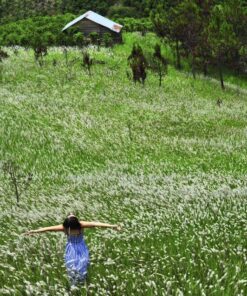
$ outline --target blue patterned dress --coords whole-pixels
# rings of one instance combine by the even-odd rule
[[[83,282],[85,280],[87,273],[87,268],[89,264],[89,252],[85,242],[82,234],[78,234],[80,235],[68,235],[67,238],[67,242],[65,250],[65,255],[64,257],[65,261],[65,265],[67,269],[68,275],[72,285],[76,285]]]

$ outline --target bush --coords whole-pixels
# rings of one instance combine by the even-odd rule
[[[111,47],[113,44],[113,39],[111,34],[110,33],[106,33],[104,34],[103,35],[103,42],[105,47]]]
[[[32,40],[37,31],[43,41],[44,39],[47,46],[71,46],[76,45],[80,46],[82,42],[86,45],[87,41],[82,35],[78,27],[72,27],[64,32],[61,31],[67,23],[75,18],[75,16],[71,14],[67,14],[63,15],[59,15],[50,17],[34,17],[19,21],[15,23],[10,23],[0,26],[0,38],[2,46],[10,46],[19,45],[27,47],[32,46],[30,43]],[[138,31],[144,33],[150,31],[153,29],[151,21],[147,18],[138,19],[132,18],[120,18],[115,20],[124,26],[123,30],[129,32]],[[100,42],[98,33],[92,32],[88,38],[91,43],[99,45]],[[103,35],[102,40],[105,46],[111,46],[112,38],[110,35]]]
[[[20,44],[20,36],[16,33],[14,32],[8,35],[7,36],[5,40],[5,44],[8,46],[14,46]]]
[[[10,23],[0,26],[0,39],[2,39],[2,45],[9,46],[17,45],[26,46],[32,46],[32,40],[33,36],[38,32],[40,35],[41,39],[46,41],[46,46],[57,45],[74,45],[73,36],[74,33],[78,32],[78,29],[74,28],[69,29],[66,33],[62,33],[62,28],[70,21],[76,17],[70,13],[65,15],[61,15],[50,17],[39,17],[29,18],[24,20],[18,21],[15,23]]]
[[[84,45],[84,36],[81,32],[77,32],[77,33],[73,35],[73,40],[75,45],[81,47]]]
[[[91,32],[89,35],[89,37],[91,41],[92,44],[98,44],[99,42],[99,34],[96,32]]]

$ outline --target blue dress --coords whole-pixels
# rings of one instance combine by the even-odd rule
[[[68,275],[72,285],[76,285],[83,282],[85,280],[87,273],[87,268],[89,264],[89,252],[85,242],[82,234],[78,234],[80,235],[68,235],[67,240],[67,242],[65,250],[65,257],[64,255],[66,270],[67,268]]]

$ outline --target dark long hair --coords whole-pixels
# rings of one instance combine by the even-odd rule
[[[77,217],[72,215],[70,216],[69,216],[64,220],[63,225],[64,228],[66,233],[68,233],[70,229],[71,230],[81,230],[81,225]]]

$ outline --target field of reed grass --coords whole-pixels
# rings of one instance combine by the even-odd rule
[[[177,71],[170,65],[160,88],[156,75],[149,73],[144,87],[129,80],[127,60],[133,42],[138,41],[145,51],[150,51],[157,40],[152,34],[142,37],[136,34],[125,34],[125,44],[111,49],[90,48],[89,52],[95,60],[104,62],[93,65],[91,77],[81,66],[82,55],[79,49],[69,48],[67,64],[62,48],[51,48],[41,67],[35,62],[32,51],[20,48],[17,55],[9,48],[10,57],[1,64],[0,97],[0,210],[1,215],[0,234],[0,295],[223,295],[246,295],[247,291],[247,177],[247,123],[246,84],[228,86],[223,93],[218,83],[199,77],[195,80],[187,73]],[[91,260],[87,282],[83,287],[70,289],[63,261],[63,255],[66,238],[64,234],[54,233],[27,236],[22,235],[27,230],[62,223],[67,214],[72,211],[84,220],[91,220],[121,224],[122,231],[91,229],[85,231],[85,239],[89,247]],[[13,183],[3,168],[8,162],[14,163],[18,181],[32,173],[30,185],[22,194],[17,207]],[[164,54],[172,58],[171,53],[163,47]]]

